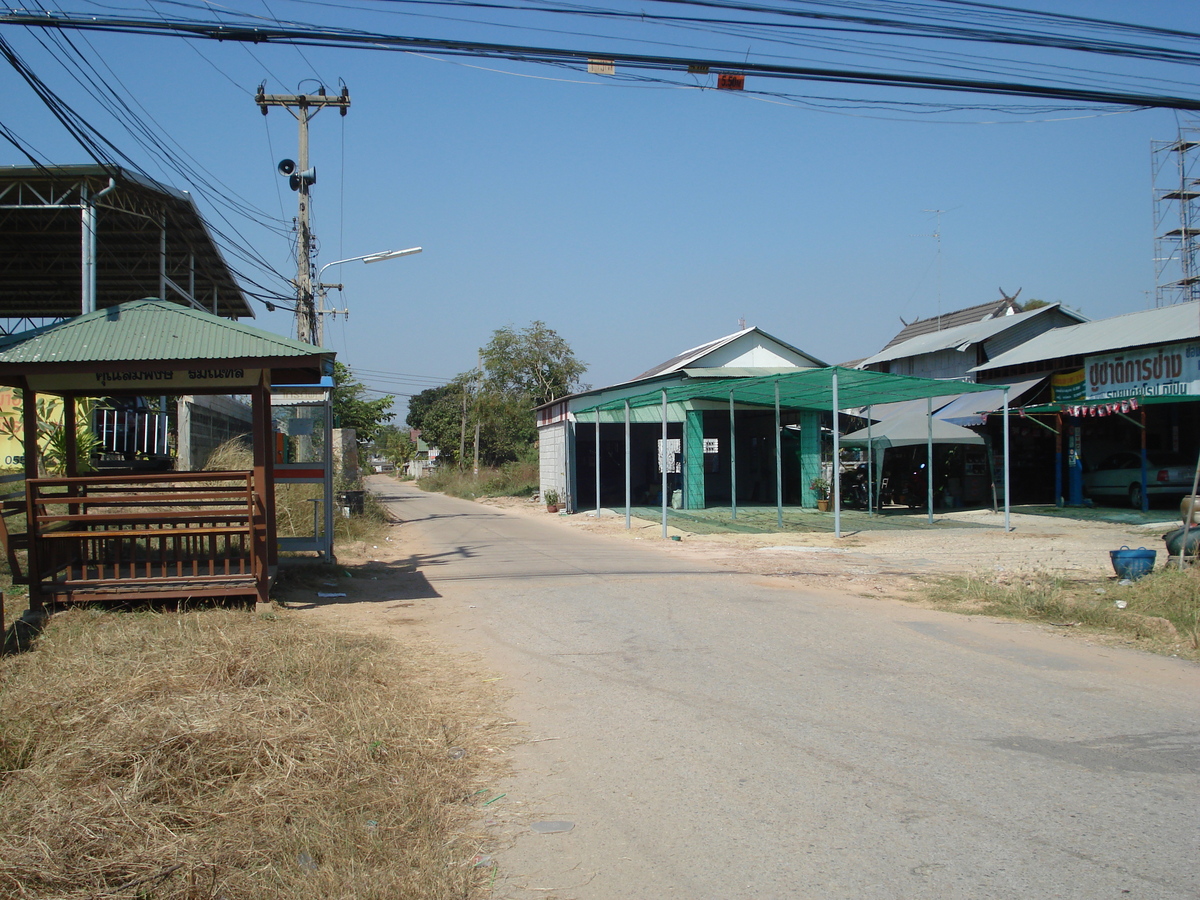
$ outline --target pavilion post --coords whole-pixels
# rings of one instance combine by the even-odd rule
[[[736,520],[737,516],[736,481],[736,453],[735,424],[734,393],[731,389],[729,397],[729,413],[730,429],[729,440],[730,462],[731,506],[731,518]]]
[[[600,451],[600,410],[598,405],[594,411],[594,423],[595,433],[594,438],[595,460],[595,486],[596,518],[599,519],[601,514],[600,488],[601,476]]]
[[[668,423],[667,414],[667,393],[664,388],[661,393],[662,401],[661,446],[660,451],[662,536],[665,540],[668,536],[667,515],[668,496],[667,491]]]
[[[1003,396],[1003,441],[1004,463],[1004,528],[1006,532],[1011,531],[1010,516],[1010,431],[1009,422],[1009,387],[1005,386]]]
[[[26,384],[22,391],[23,444],[26,485],[26,529],[29,536],[27,551],[27,569],[29,604],[30,613],[39,616],[45,611],[41,586],[39,555],[39,542],[35,535],[36,512],[32,500],[33,492],[29,484],[39,477],[38,421],[37,394]]]
[[[273,474],[274,449],[269,382],[269,370],[264,370],[261,380],[252,390],[253,452],[253,491],[256,496],[258,509],[264,519],[263,523],[254,529],[252,540],[252,551],[257,561],[256,569],[258,601],[264,603],[268,600],[270,568],[277,560],[277,538],[276,534]]]
[[[629,399],[625,399],[624,404],[625,421],[624,438],[625,470],[625,526],[628,531],[631,527],[631,420]]]
[[[783,525],[782,504],[782,470],[780,398],[779,383],[776,379],[774,384],[775,448],[777,517],[777,526],[782,530]]]
[[[78,452],[77,401],[73,394],[65,394],[63,398],[63,419],[64,449],[65,457],[63,461],[64,470],[67,477],[75,477],[79,475]]]
[[[841,534],[840,514],[841,510],[840,481],[840,449],[839,416],[838,377],[836,366],[832,369],[831,384],[832,422],[833,459],[832,472],[832,484],[834,503],[834,513],[835,537],[840,538]]]
[[[927,397],[927,459],[926,463],[927,477],[927,509],[928,523],[933,525],[933,498],[934,494],[933,481],[933,416],[932,397]]]

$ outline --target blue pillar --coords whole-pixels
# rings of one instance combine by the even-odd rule
[[[1076,419],[1071,418],[1069,422],[1068,483],[1068,503],[1072,506],[1080,506],[1083,502],[1083,493],[1081,447],[1081,429]]]

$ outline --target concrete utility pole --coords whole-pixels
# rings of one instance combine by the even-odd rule
[[[351,103],[348,88],[343,87],[338,96],[327,96],[322,86],[315,95],[265,95],[265,84],[260,84],[255,99],[264,117],[272,106],[284,107],[296,117],[299,126],[298,161],[282,160],[278,167],[280,173],[289,177],[289,184],[298,194],[296,304],[297,338],[303,342],[319,344],[320,330],[317,323],[312,274],[312,235],[310,227],[309,188],[316,180],[316,169],[309,166],[308,139],[308,123],[323,107],[337,107],[344,117]]]

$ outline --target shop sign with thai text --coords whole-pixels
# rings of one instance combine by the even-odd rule
[[[1085,358],[1087,399],[1099,399],[1141,396],[1179,396],[1200,395],[1200,342],[1187,342],[1149,349],[1139,349]]]
[[[136,390],[147,395],[163,393],[179,393],[206,388],[248,388],[257,385],[261,376],[261,369],[211,364],[182,369],[143,370],[137,369],[126,369],[116,366],[84,374],[51,374],[29,376],[30,387],[36,391],[125,391]]]

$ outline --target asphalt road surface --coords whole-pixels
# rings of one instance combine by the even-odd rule
[[[487,811],[504,846],[496,855],[495,897],[606,900],[645,898],[956,898],[1087,898],[1198,898],[1200,890],[1200,666],[1070,639],[1032,626],[932,612],[891,601],[800,591],[783,580],[757,577],[673,559],[650,546],[598,536],[374,478],[371,485],[401,519],[441,612],[439,635],[460,648],[481,654],[514,693],[509,713],[527,724],[527,741],[514,752],[516,772]],[[568,831],[539,833],[545,822],[569,822]]]

